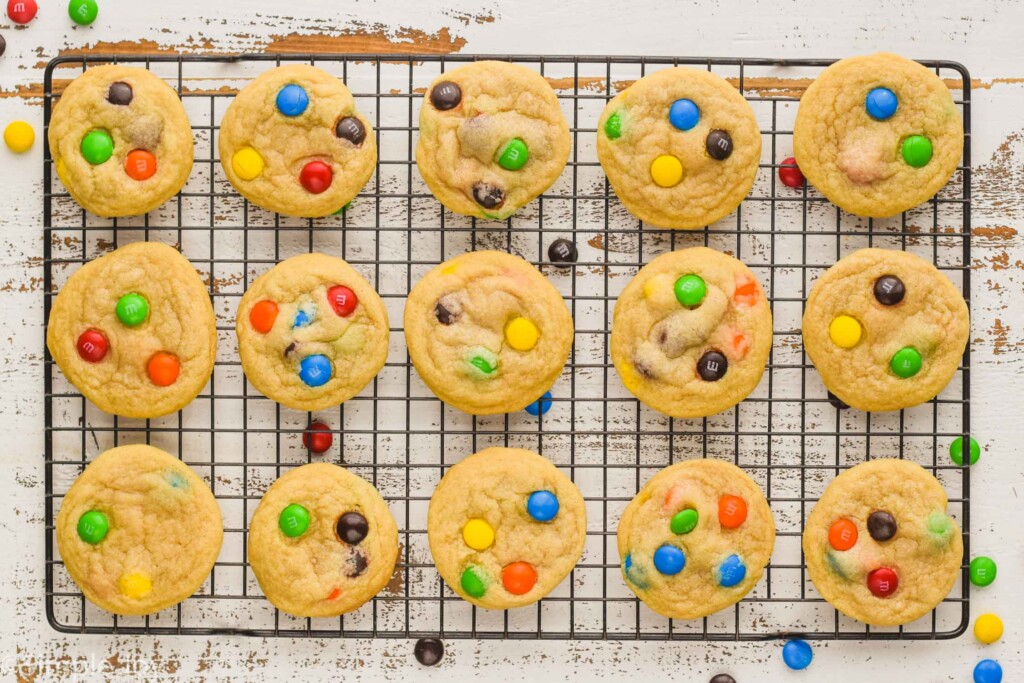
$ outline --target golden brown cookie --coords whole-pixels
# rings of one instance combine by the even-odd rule
[[[618,525],[618,548],[626,583],[648,607],[667,618],[692,619],[706,616],[736,603],[756,585],[769,561],[774,547],[775,525],[771,511],[759,486],[739,468],[728,462],[707,459],[681,462],[661,470],[640,491],[627,506]]]
[[[597,155],[617,197],[629,211],[642,220],[659,228],[700,229],[730,214],[750,192],[758,170],[761,146],[760,132],[753,111],[742,95],[723,78],[704,70],[677,67],[658,71],[635,82],[608,103],[598,122]]]
[[[611,357],[626,388],[650,407],[674,417],[701,417],[721,412],[741,402],[759,383],[772,348],[772,317],[768,301],[752,271],[735,258],[705,247],[695,247],[662,254],[641,269],[616,301],[611,338]]]
[[[828,389],[849,406],[868,411],[895,410],[913,406],[936,397],[955,375],[967,344],[970,326],[967,305],[954,284],[929,262],[911,253],[873,248],[860,250],[844,257],[816,281],[808,297],[803,320],[803,340],[806,351]]]
[[[312,463],[287,471],[265,493],[250,522],[248,541],[248,558],[253,571],[267,599],[281,610],[300,617],[333,617],[356,609],[377,594],[391,580],[399,550],[397,526],[384,500],[372,485],[341,467],[327,463]]]
[[[530,68],[506,62],[482,61],[462,66],[437,77],[428,89],[420,114],[420,129],[416,153],[417,167],[435,197],[453,212],[480,218],[504,219],[538,196],[558,178],[567,162],[571,144],[569,128],[554,91],[544,78]]]
[[[262,74],[240,91],[225,113],[219,133],[219,151],[224,172],[237,191],[249,201],[268,210],[289,216],[322,217],[338,212],[351,201],[371,177],[377,160],[376,140],[368,119],[356,110],[354,99],[344,84],[333,76],[313,66],[294,64],[272,69]]]
[[[958,577],[963,555],[962,537],[956,522],[946,514],[947,497],[940,483],[921,466],[903,460],[881,459],[862,463],[840,474],[828,487],[809,515],[803,537],[803,547],[809,576],[820,594],[843,614],[872,625],[891,626],[905,624],[920,618],[936,607],[949,593]]]
[[[570,352],[574,331],[572,318],[559,292],[534,266],[517,256],[495,251],[479,251],[461,255],[434,268],[413,287],[405,307],[405,334],[411,360],[424,383],[442,400],[466,412],[478,415],[515,412],[539,399],[559,377]]]
[[[145,69],[114,65],[91,67],[69,85],[57,101],[48,128],[48,143],[57,174],[73,198],[88,211],[104,217],[117,217],[143,214],[155,209],[180,191],[189,177],[193,162],[193,136],[187,116],[177,93],[165,82]]]
[[[98,407],[108,413],[137,418],[159,417],[180,410],[197,396],[211,377],[216,353],[216,321],[207,288],[190,262],[172,247],[158,243],[143,242],[126,245],[88,263],[72,274],[53,302],[47,328],[47,348],[68,380]]]
[[[377,374],[385,363],[388,353],[389,321],[383,302],[368,282],[341,258],[315,253],[294,256],[278,264],[255,280],[240,300],[236,321],[236,330],[243,371],[254,387],[269,398],[296,410],[313,411],[338,405],[360,392]]]
[[[209,574],[220,551],[223,531],[220,509],[208,486],[185,463],[157,448],[142,444],[113,448],[98,456],[73,483],[63,498],[55,525],[57,548],[68,573],[89,600],[103,609],[122,615],[146,615],[176,604],[195,593]]]
[[[889,217],[914,207],[931,198],[950,180],[962,155],[964,135],[960,114],[945,83],[931,70],[915,62],[888,52],[842,59],[823,71],[802,96],[795,123],[793,143],[796,160],[806,179],[836,205],[859,216]]]
[[[493,609],[506,609],[531,604],[544,597],[568,575],[582,554],[586,535],[586,511],[583,497],[573,482],[542,456],[524,449],[493,447],[469,456],[448,470],[435,490],[429,505],[427,529],[431,552],[438,571],[447,584],[462,598],[478,606]]]

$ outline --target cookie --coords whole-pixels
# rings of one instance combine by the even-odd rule
[[[706,616],[736,603],[756,585],[769,561],[774,547],[775,525],[771,511],[759,486],[739,468],[728,462],[707,459],[681,462],[665,468],[652,477],[627,506],[618,524],[617,539],[622,571],[626,583],[648,607],[667,618],[692,619]]]
[[[600,118],[597,133],[597,156],[619,201],[638,218],[659,228],[700,229],[732,213],[751,190],[759,167],[761,147],[760,129],[750,106],[737,89],[720,77],[704,70],[677,67],[658,71],[638,80],[608,102]]]
[[[495,251],[479,251],[461,255],[434,268],[412,288],[405,307],[404,326],[410,358],[423,381],[441,400],[468,413],[480,415],[515,412],[538,400],[559,377],[570,352],[574,334],[573,321],[560,293],[534,266],[517,256]]]
[[[462,598],[478,606],[490,609],[505,609],[529,605],[544,597],[566,577],[581,557],[586,536],[586,511],[583,497],[573,482],[546,459],[528,450],[514,448],[492,447],[471,455],[449,469],[440,482],[430,500],[427,527],[429,544],[437,570],[450,588]]]
[[[144,214],[157,208],[180,191],[191,173],[194,152],[193,137],[188,118],[178,95],[166,82],[144,69],[111,65],[91,67],[69,84],[55,104],[48,127],[48,144],[56,172],[72,197],[88,211],[103,217],[118,217]]]
[[[616,301],[611,336],[611,358],[626,388],[648,406],[673,417],[703,417],[726,410],[743,400],[757,385],[765,369],[772,345],[772,319],[770,305],[754,274],[744,264],[730,256],[703,246],[661,254],[641,269]]]
[[[969,336],[969,315],[967,305],[955,285],[926,260],[907,252],[871,248],[860,250],[841,259],[816,281],[807,299],[802,326],[804,347],[828,390],[846,404],[865,411],[888,411],[914,406],[935,397],[950,382],[960,364]]]
[[[389,326],[387,312],[382,301],[371,285],[341,258],[314,253],[294,256],[278,264],[256,279],[241,299],[237,312],[236,329],[242,366],[248,381],[267,397],[295,410],[314,411],[338,405],[360,392],[382,369],[388,354]]]
[[[62,499],[55,527],[58,553],[69,574],[89,601],[108,611],[122,615],[146,615],[174,605],[195,593],[210,573],[221,549],[223,528],[220,510],[208,486],[186,464],[158,448],[140,444],[113,448],[98,456],[74,482]]]
[[[824,70],[802,95],[795,123],[793,143],[796,161],[809,182],[836,205],[853,214],[868,217],[889,217],[912,208],[933,197],[951,178],[962,156],[964,136],[960,114],[945,83],[930,69],[889,52],[843,59]]]
[[[434,196],[452,212],[480,218],[505,219],[553,185],[567,163],[570,150],[570,131],[554,91],[543,77],[531,69],[506,62],[482,61],[465,65],[438,76],[429,87],[420,113],[418,142],[416,152],[417,167]]]
[[[123,246],[82,266],[68,279],[53,302],[47,326],[47,348],[65,376],[83,395],[105,412],[132,418],[153,418],[176,412],[192,401],[206,385],[212,373],[216,352],[216,321],[207,288],[191,263],[174,248],[160,243],[142,242]]]
[[[354,99],[344,84],[333,76],[313,66],[295,64],[275,68],[263,73],[238,93],[226,111],[219,132],[219,153],[224,172],[235,189],[249,201],[269,211],[285,215],[312,218],[337,213],[353,199],[374,173],[377,158],[376,139],[368,119],[356,110]]]
[[[327,463],[312,463],[288,471],[272,484],[263,496],[249,526],[248,559],[261,588],[269,601],[280,610],[299,617],[333,617],[356,609],[381,591],[391,579],[399,552],[398,531],[395,521],[380,494],[371,484],[341,467]]]
[[[940,483],[921,466],[904,460],[880,459],[860,464],[840,474],[828,487],[808,517],[802,541],[809,576],[819,593],[839,611],[850,617],[874,626],[896,626],[916,620],[935,608],[949,593],[959,575],[963,552],[962,536],[956,522],[946,514],[947,497]]]

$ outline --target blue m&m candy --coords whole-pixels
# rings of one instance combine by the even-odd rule
[[[746,575],[746,566],[738,555],[734,554],[727,557],[722,563],[719,568],[719,582],[722,587],[733,587],[743,581]]]
[[[536,401],[526,406],[525,411],[532,416],[537,416],[545,414],[549,411],[552,405],[552,395],[550,391],[544,393],[542,397]]]
[[[529,515],[535,520],[541,522],[547,522],[552,520],[557,514],[559,510],[559,503],[555,494],[549,491],[542,490],[533,492],[529,497],[527,503],[527,510]]]
[[[803,670],[809,666],[813,658],[813,652],[809,644],[802,640],[790,640],[783,646],[783,658],[786,665],[793,670]]]
[[[999,663],[991,659],[986,659],[979,662],[976,666],[973,672],[973,679],[975,683],[1001,683],[1003,676],[1002,668]]]
[[[300,310],[296,314],[293,325],[296,328],[307,326],[312,322],[311,314],[305,310]]]
[[[895,93],[887,88],[879,87],[871,90],[868,94],[866,98],[865,104],[867,111],[871,117],[877,120],[882,121],[889,119],[895,114],[898,108],[898,99]]]
[[[687,131],[695,127],[699,121],[700,115],[698,107],[692,100],[686,99],[680,99],[673,102],[669,111],[669,122],[676,128],[683,131]]]
[[[301,115],[307,109],[309,102],[309,97],[305,90],[300,86],[294,84],[290,84],[283,87],[278,93],[276,100],[276,104],[279,111],[284,115],[290,117],[295,117]]]
[[[661,546],[655,551],[653,559],[655,567],[662,575],[675,575],[682,571],[685,566],[685,557],[683,551],[679,548],[675,546],[666,544]]]
[[[323,385],[331,379],[333,372],[333,368],[329,359],[326,356],[319,354],[304,357],[300,363],[299,376],[305,384],[311,387],[318,387]]]

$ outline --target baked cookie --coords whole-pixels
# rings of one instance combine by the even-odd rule
[[[162,243],[143,242],[126,245],[88,263],[72,274],[54,300],[48,319],[47,348],[65,376],[87,398],[105,412],[132,418],[153,418],[176,412],[192,401],[206,385],[212,373],[216,352],[216,321],[207,288],[190,262],[175,249]]]
[[[195,593],[209,574],[221,549],[223,530],[220,509],[208,486],[186,464],[158,448],[140,444],[113,448],[98,456],[73,483],[63,498],[55,525],[57,549],[69,574],[89,601],[104,609],[120,615],[146,615],[176,604]]]
[[[968,340],[970,324],[967,305],[955,285],[926,260],[907,252],[871,248],[860,250],[841,259],[816,281],[808,297],[802,323],[804,347],[827,388],[846,404],[865,411],[895,410],[916,405],[936,397],[955,375]]]
[[[312,463],[287,471],[267,490],[255,512],[249,527],[248,556],[251,567],[267,599],[278,609],[299,617],[333,617],[356,609],[377,594],[391,579],[399,552],[398,531],[395,521],[380,494],[371,484],[341,467],[327,463]]]
[[[840,474],[828,487],[809,515],[803,537],[803,547],[809,576],[820,594],[839,611],[852,618],[875,626],[896,626],[916,620],[936,607],[950,592],[959,574],[963,553],[962,537],[956,522],[946,514],[947,497],[940,483],[921,466],[904,460],[880,459],[860,464]]]
[[[598,123],[597,155],[617,197],[628,210],[643,221],[662,228],[689,229],[702,228],[730,214],[751,191],[759,166],[761,147],[760,129],[750,106],[737,89],[720,77],[704,70],[676,67],[655,72],[635,82],[607,103]]]
[[[434,268],[412,288],[405,307],[404,328],[410,357],[422,380],[440,399],[468,413],[480,415],[519,411],[542,396],[560,376],[573,342],[574,330],[572,318],[559,292],[534,266],[517,256],[495,251],[480,251],[462,254]]]
[[[48,143],[56,172],[72,197],[88,211],[103,217],[118,217],[143,214],[155,209],[180,191],[189,177],[193,162],[193,137],[188,118],[178,95],[166,82],[144,69],[111,65],[91,67],[69,84],[57,101],[48,128]]]
[[[721,412],[741,402],[757,385],[765,369],[772,345],[772,319],[770,306],[754,274],[744,264],[730,256],[705,247],[695,247],[662,254],[642,268],[619,296],[615,307],[611,338],[611,358],[626,388],[648,406],[674,417],[701,417]]]
[[[377,158],[376,140],[368,119],[356,110],[354,99],[344,84],[333,76],[313,66],[296,64],[271,69],[259,76],[239,92],[226,111],[219,132],[219,153],[226,176],[238,192],[249,201],[263,208],[280,214],[310,218],[326,216],[338,212],[355,197],[373,174]]]
[[[626,583],[648,607],[667,618],[692,619],[706,616],[736,603],[756,585],[769,561],[774,547],[775,525],[771,511],[759,486],[737,466],[723,461],[707,459],[681,462],[661,470],[646,484],[627,506],[618,525],[617,540],[623,575]]]
[[[853,214],[869,217],[889,217],[914,207],[935,195],[950,180],[962,155],[964,137],[962,120],[948,88],[932,70],[889,52],[843,59],[824,70],[802,95],[795,123],[793,143],[796,160],[806,179],[835,204]]]
[[[438,485],[429,503],[427,531],[431,552],[438,571],[450,588],[464,599],[478,606],[491,609],[505,609],[529,605],[543,598],[566,577],[581,557],[586,537],[586,511],[583,497],[573,482],[543,457],[524,449],[492,447],[471,455],[449,469]]]
[[[538,196],[558,178],[567,162],[570,150],[570,131],[554,91],[543,77],[531,69],[507,62],[482,61],[465,65],[440,75],[429,87],[420,114],[420,128],[416,154],[418,169],[434,196],[449,209],[457,213],[481,218],[504,219]]]
[[[381,370],[388,355],[389,321],[384,304],[371,285],[341,258],[314,253],[294,256],[278,264],[256,279],[241,299],[237,314],[236,329],[242,366],[248,381],[267,397],[295,410],[314,411],[341,404],[361,391]]]

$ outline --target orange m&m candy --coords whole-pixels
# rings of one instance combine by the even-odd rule
[[[519,561],[509,564],[502,571],[502,579],[503,585],[508,592],[515,595],[523,595],[529,592],[534,586],[537,580],[537,574],[535,569],[528,563]]]
[[[255,330],[262,334],[268,333],[272,328],[276,320],[278,313],[278,308],[277,304],[269,300],[264,300],[257,303],[251,310],[249,316],[250,323]]]
[[[155,354],[149,361],[147,365],[147,373],[151,381],[158,386],[168,386],[174,383],[178,378],[180,371],[180,363],[177,357],[172,354],[162,351]]]
[[[856,526],[851,520],[845,519],[839,519],[831,525],[828,536],[830,545],[836,550],[841,551],[849,550],[856,544],[858,537],[858,532]]]
[[[757,302],[759,290],[758,286],[755,280],[751,279],[747,279],[737,283],[733,296],[734,302],[738,305],[752,306]]]
[[[718,513],[720,524],[724,527],[730,529],[734,529],[742,525],[747,516],[747,505],[743,499],[733,495],[726,495],[719,499],[719,506]]]
[[[150,152],[143,150],[133,150],[126,156],[124,164],[125,171],[128,176],[136,180],[141,181],[149,179],[156,173],[157,167],[157,161],[155,156]]]

